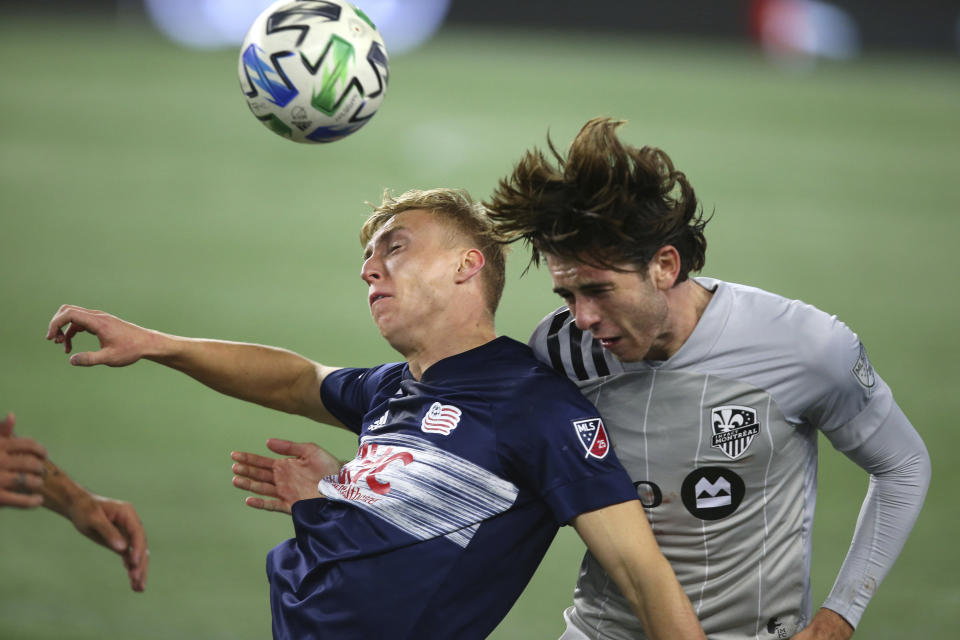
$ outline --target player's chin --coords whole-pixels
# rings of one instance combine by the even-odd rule
[[[643,360],[645,353],[633,342],[622,337],[600,339],[601,346],[612,355],[620,361],[629,362]]]

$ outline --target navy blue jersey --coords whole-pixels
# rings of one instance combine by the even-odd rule
[[[634,487],[616,459],[596,410],[571,383],[537,361],[528,347],[505,337],[435,363],[416,381],[405,364],[397,363],[366,369],[341,369],[327,376],[322,387],[324,407],[361,437],[357,457],[318,485],[322,498],[299,501],[292,506],[296,537],[276,547],[267,557],[275,638],[320,638],[340,640],[485,638],[504,617],[533,574],[559,527],[578,514],[637,498]]]

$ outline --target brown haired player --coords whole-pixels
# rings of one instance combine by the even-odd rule
[[[567,303],[542,321],[530,339],[537,356],[573,380],[601,412],[618,456],[631,475],[659,545],[674,568],[710,640],[848,638],[901,549],[922,506],[930,476],[929,458],[921,439],[894,401],[890,389],[872,368],[858,336],[837,319],[806,304],[743,285],[687,275],[704,267],[704,221],[692,186],[661,149],[626,145],[616,134],[622,122],[596,118],[585,125],[565,153],[528,151],[494,193],[487,207],[507,240],[523,239],[532,247],[534,264],[545,260],[557,294]],[[815,500],[818,431],[871,476],[851,546],[830,595],[813,617],[810,586],[811,534]],[[645,637],[618,590],[588,550],[583,563],[563,639],[636,639]]]

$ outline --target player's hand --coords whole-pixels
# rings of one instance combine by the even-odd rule
[[[94,495],[88,495],[71,506],[69,517],[78,531],[95,542],[113,551],[121,556],[129,578],[131,588],[139,593],[145,590],[150,557],[144,528],[134,508],[130,503]]]
[[[149,343],[156,333],[125,321],[107,313],[70,305],[62,305],[49,323],[46,338],[64,346],[65,353],[72,352],[72,339],[77,333],[85,331],[96,336],[101,344],[98,351],[77,353],[70,357],[70,364],[80,366],[90,366],[101,364],[117,367],[130,365],[146,355]]]
[[[800,632],[792,636],[793,640],[847,640],[853,636],[854,629],[847,621],[834,611],[822,607],[815,615],[810,624]]]
[[[29,438],[13,437],[13,431],[16,419],[11,412],[0,423],[0,506],[11,506],[21,508],[34,508],[43,504],[43,497],[40,492],[43,486],[44,462],[47,457],[46,449],[39,443]]]
[[[235,462],[232,467],[234,487],[267,497],[247,497],[245,503],[252,508],[290,513],[293,503],[299,500],[321,497],[317,485],[321,478],[337,473],[341,466],[339,461],[327,451],[312,443],[297,443],[280,439],[268,439],[267,446],[272,452],[289,457],[273,458],[245,452],[232,452],[231,457]]]

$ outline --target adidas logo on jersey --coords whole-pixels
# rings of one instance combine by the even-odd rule
[[[375,421],[368,426],[367,431],[374,431],[386,426],[388,418],[389,411],[387,411],[382,415]]]

